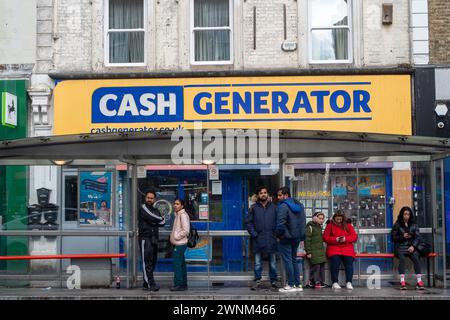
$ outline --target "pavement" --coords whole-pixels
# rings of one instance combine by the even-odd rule
[[[417,291],[412,287],[408,290],[402,291],[396,286],[388,285],[381,288],[371,290],[366,287],[357,287],[352,291],[344,289],[338,290],[333,290],[329,288],[317,289],[306,289],[302,292],[294,293],[281,293],[268,287],[253,291],[247,286],[225,285],[217,287],[192,287],[186,292],[173,292],[169,291],[170,283],[160,283],[161,289],[157,292],[144,291],[140,288],[127,289],[123,288],[90,289],[70,290],[66,288],[12,288],[0,287],[0,300],[450,300],[450,289],[428,288],[423,291]]]

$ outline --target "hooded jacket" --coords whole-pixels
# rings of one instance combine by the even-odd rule
[[[317,217],[313,217],[313,221],[309,222],[306,227],[306,233],[305,248],[306,254],[311,254],[311,258],[310,261],[312,265],[323,263],[327,261],[325,249],[325,245],[322,236],[322,227],[317,221]]]
[[[275,232],[277,218],[276,205],[271,202],[268,202],[265,208],[258,200],[250,209],[245,221],[247,230],[251,236],[253,241],[253,249],[255,253],[273,253],[277,252],[277,242]]]
[[[347,232],[343,227],[338,225],[331,219],[327,222],[327,226],[323,235],[324,240],[327,244],[327,256],[329,257],[337,255],[342,256],[348,256],[355,257],[354,243],[357,241],[358,237],[353,227],[350,223],[347,223]],[[345,237],[345,242],[341,243],[336,241],[336,238],[341,236]]]
[[[304,211],[303,205],[300,203],[296,203],[292,198],[288,198],[279,202],[277,209],[277,224],[275,232],[281,243],[283,242],[296,241],[304,241],[305,239],[306,217]]]

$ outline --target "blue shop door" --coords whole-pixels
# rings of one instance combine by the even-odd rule
[[[222,207],[221,222],[217,221],[211,221],[210,230],[243,230],[243,184],[242,177],[235,173],[221,172],[222,186],[222,195],[221,199]],[[239,272],[243,271],[243,246],[244,244],[243,237],[235,237],[225,236],[221,237],[213,238],[213,258],[212,271],[223,272]]]
[[[224,170],[220,172],[220,179],[222,182],[222,195],[213,195],[210,191],[210,204],[209,211],[210,222],[209,226],[210,230],[219,231],[238,230],[242,230],[243,226],[243,189],[242,177],[232,172]],[[210,271],[215,272],[242,272],[244,263],[243,258],[243,237],[218,236],[212,238],[211,242],[212,246],[211,254],[212,258],[210,262]],[[193,225],[200,230],[208,230],[207,222],[196,221]],[[207,271],[206,267],[196,267],[192,266],[190,270],[189,265],[187,270],[198,271]]]

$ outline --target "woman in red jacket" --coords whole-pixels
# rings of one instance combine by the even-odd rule
[[[353,274],[353,262],[355,257],[354,244],[357,240],[357,235],[352,225],[346,222],[345,212],[341,210],[337,210],[330,221],[328,223],[323,236],[324,241],[327,243],[327,255],[330,260],[330,264],[332,283],[333,283],[332,288],[337,290],[341,288],[338,282],[339,269],[342,260],[344,265],[346,274],[346,289],[353,290],[352,282]]]

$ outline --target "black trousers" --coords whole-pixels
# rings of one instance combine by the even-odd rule
[[[324,276],[325,268],[325,263],[321,263],[319,264],[315,264],[310,266],[310,282],[313,284],[319,282],[323,283],[325,278]]]
[[[414,269],[416,274],[421,274],[421,268],[419,259],[419,255],[417,251],[415,251],[411,254],[404,254],[400,253],[398,254],[399,262],[399,274],[405,274],[405,257],[407,257],[412,261],[414,265]]]
[[[139,245],[141,253],[142,267],[144,279],[144,287],[153,286],[155,283],[153,275],[154,270],[157,262],[157,258],[158,248],[157,243],[154,239],[148,238],[143,238],[139,237]]]

